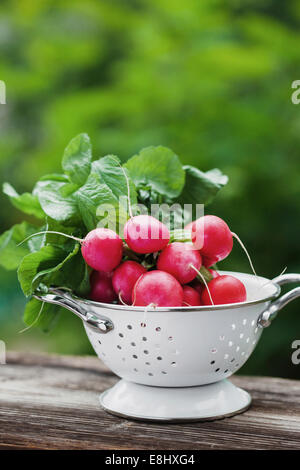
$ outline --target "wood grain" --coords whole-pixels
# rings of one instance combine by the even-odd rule
[[[157,424],[136,422],[111,416],[102,410],[98,401],[99,393],[114,384],[117,379],[96,357],[79,357],[9,353],[7,364],[0,367],[0,449],[149,449],[153,450],[228,449],[300,449],[300,382],[276,378],[254,377],[234,377],[232,381],[250,392],[253,398],[253,405],[246,413],[218,421],[186,424]]]

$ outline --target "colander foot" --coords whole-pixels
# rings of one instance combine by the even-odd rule
[[[120,416],[137,420],[150,421],[169,421],[173,422],[182,421],[201,421],[221,419],[225,417],[232,416],[247,410],[251,403],[251,396],[245,391],[237,387],[227,380],[223,380],[219,382],[207,385],[177,388],[157,387],[142,385],[126,381],[122,379],[110,389],[104,392],[100,397],[100,402],[103,408],[110,413]]]

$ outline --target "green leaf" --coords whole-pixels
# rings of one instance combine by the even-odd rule
[[[38,252],[26,255],[20,264],[18,271],[18,278],[23,291],[26,296],[33,294],[40,284],[50,287],[51,286],[68,287],[74,291],[81,286],[81,292],[86,291],[89,285],[86,279],[87,275],[87,268],[81,254],[79,243],[71,242],[74,245],[68,251],[63,247],[52,245],[47,245],[41,248]]]
[[[71,182],[79,186],[83,185],[87,179],[91,169],[92,149],[89,136],[83,133],[73,138],[66,148],[63,157],[62,161],[62,165],[64,172],[68,175]]]
[[[60,190],[60,194],[65,198],[69,197],[67,196],[72,196],[72,195],[80,186],[77,185],[73,183],[67,183],[62,186]]]
[[[89,231],[94,229],[97,225],[98,220],[96,215],[97,207],[102,203],[104,203],[104,195],[107,198],[108,195],[104,194],[103,185],[101,187],[99,176],[91,174],[88,179],[85,185],[80,188],[77,192],[76,195],[78,207],[83,221],[85,225]]]
[[[63,174],[55,173],[51,173],[53,174],[48,174],[41,177],[40,180],[41,181],[47,181],[51,180],[52,181],[69,182],[69,180],[67,176]]]
[[[0,237],[0,265],[9,270],[17,269],[22,259],[31,252],[34,252],[40,249],[44,239],[44,236],[38,236],[31,239],[19,246],[17,245],[30,235],[40,230],[24,221],[23,223],[15,225],[5,232]]]
[[[43,272],[38,274],[33,281],[34,286],[37,285],[36,282],[42,280],[42,282],[49,286],[53,285],[66,287],[82,295],[89,292],[89,272],[86,264],[81,254],[80,245],[76,244],[73,249],[63,261],[55,268],[48,272]]]
[[[45,216],[38,199],[37,196],[27,192],[20,195],[16,192],[14,188],[8,183],[3,183],[3,193],[7,195],[12,203],[16,208],[29,215],[33,215],[42,220]]]
[[[85,185],[80,188],[76,193],[78,206],[83,220],[88,230],[93,230],[102,219],[110,220],[114,225],[115,217],[120,224],[124,224],[128,218],[128,191],[125,177],[121,167],[119,166],[117,157],[111,156],[106,156],[92,163],[92,170]],[[129,175],[127,175],[130,187],[130,198],[132,206],[137,203],[135,186],[130,179]],[[112,213],[105,211],[105,208],[109,209],[110,206]],[[118,223],[115,229],[118,230]]]
[[[91,269],[87,266],[82,257],[82,255],[78,260],[78,254],[77,256],[73,258],[76,263],[77,261],[77,265],[76,267],[78,272],[80,272],[81,277],[81,281],[76,284],[78,285],[74,285],[70,287],[78,296],[85,297],[89,294],[90,288],[90,273]]]
[[[161,146],[155,147],[151,146],[141,150],[141,152],[129,159],[125,166],[129,171],[130,175],[138,189],[147,189],[148,185],[153,190],[158,193],[169,198],[173,198],[179,196],[184,186],[185,178],[185,174],[178,156],[171,150]]]
[[[98,160],[93,162],[92,167],[92,171],[100,176],[101,182],[106,185],[106,186],[118,200],[122,196],[128,197],[128,190],[127,181],[128,179],[130,194],[130,201],[132,205],[137,203],[136,191],[135,186],[129,174],[127,169],[121,166],[120,161],[116,156],[112,155],[108,155]],[[126,202],[126,208],[127,206],[127,200]]]
[[[186,173],[186,179],[184,188],[180,196],[176,201],[180,203],[182,207],[182,213],[181,217],[185,225],[199,216],[196,210],[196,204],[201,204],[206,205],[212,202],[219,191],[228,181],[228,177],[219,170],[215,169],[205,172],[200,171],[199,169],[191,166],[183,166]],[[184,204],[192,206],[189,208],[183,208]],[[181,219],[179,215],[178,220]]]
[[[61,181],[49,180],[39,181],[36,185],[33,192],[38,198],[43,210],[48,216],[57,221],[71,223],[75,224],[80,222],[80,216],[75,195],[66,191],[70,184]]]
[[[210,204],[218,192],[228,181],[228,177],[222,173],[219,169],[215,169],[205,172],[200,171],[199,169],[191,166],[184,166],[184,168],[186,175],[185,185],[179,199],[182,204]]]
[[[53,231],[60,232],[64,234],[74,236],[78,238],[83,238],[84,234],[78,227],[72,226],[65,226],[51,218],[47,217],[46,222],[46,226],[45,230],[49,231]],[[45,236],[45,244],[57,245],[68,250],[68,251],[72,251],[74,245],[74,241],[69,238],[63,235],[48,233]]]
[[[60,311],[60,307],[56,305],[51,304],[40,301],[34,298],[32,298],[27,302],[24,313],[23,318],[24,323],[29,327],[36,327],[40,328],[44,332],[49,332],[53,327],[58,317]]]
[[[46,283],[47,278],[49,279],[52,274],[62,267],[63,264],[71,254],[66,256],[66,251],[59,247],[48,245],[43,247],[37,252],[26,255],[21,262],[18,269],[18,278],[23,291],[26,296],[31,295],[37,287],[40,282]]]
[[[51,287],[51,285],[68,287],[73,288],[77,286],[80,283],[83,276],[82,268],[80,265],[81,271],[78,266],[82,258],[81,253],[79,258],[74,263],[74,258],[79,252],[80,245],[76,243],[72,250],[68,252],[68,254],[64,251],[64,257],[61,262],[53,267],[48,268],[39,270],[32,280],[32,292],[36,289],[41,282],[47,286]]]

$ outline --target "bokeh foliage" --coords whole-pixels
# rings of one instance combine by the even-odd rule
[[[300,108],[291,103],[291,82],[299,78],[300,4],[295,0],[284,2],[277,0],[184,0],[39,0],[3,0],[0,5],[0,79],[7,83],[7,105],[0,105],[0,168],[2,181],[9,181],[21,192],[30,190],[39,176],[59,170],[63,149],[73,136],[84,131],[90,135],[96,157],[112,152],[124,160],[148,145],[164,145],[173,149],[180,157],[183,163],[197,166],[204,171],[216,166],[229,175],[230,181],[207,211],[222,216],[240,236],[252,253],[258,272],[268,277],[278,275],[286,265],[289,272],[300,272],[300,180],[299,176]],[[33,329],[20,335],[23,300],[14,275],[1,271],[1,336],[10,348],[33,349],[82,354],[91,352],[79,322],[65,312],[56,330],[48,337]],[[299,377],[299,367],[291,365],[291,342],[300,336],[299,301],[287,307],[264,335],[257,349],[242,372],[249,373]],[[11,208],[5,196],[1,196],[0,231],[21,220],[21,214]],[[221,265],[233,270],[249,271],[248,263],[237,245],[230,258]]]

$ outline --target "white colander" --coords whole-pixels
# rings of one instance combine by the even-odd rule
[[[100,402],[107,411],[123,416],[146,420],[191,420],[214,419],[235,414],[248,408],[252,399],[248,393],[236,387],[226,379],[239,369],[246,361],[257,344],[264,327],[269,326],[271,318],[287,303],[300,295],[300,286],[271,303],[280,293],[280,285],[289,282],[300,282],[300,275],[286,274],[272,280],[241,273],[221,272],[237,277],[245,284],[247,292],[247,302],[220,306],[156,308],[128,307],[120,305],[104,304],[78,298],[68,292],[56,289],[46,295],[36,297],[42,300],[63,306],[82,318],[89,339],[96,353],[110,369],[122,379],[113,387],[100,396]]]

